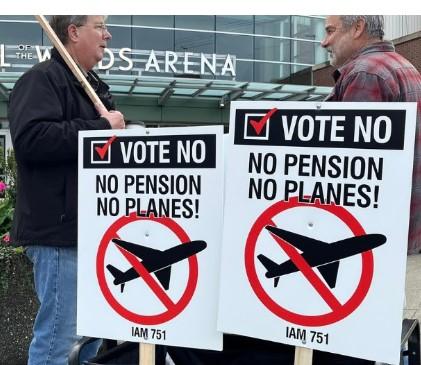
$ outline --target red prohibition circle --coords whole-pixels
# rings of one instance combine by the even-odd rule
[[[265,210],[258,218],[252,227],[247,238],[245,250],[245,266],[248,279],[253,290],[261,302],[275,315],[287,321],[298,325],[309,326],[322,326],[334,323],[339,321],[351,314],[362,302],[367,294],[370,287],[373,276],[374,268],[374,263],[372,251],[367,251],[361,254],[362,264],[361,276],[359,282],[355,291],[349,299],[338,308],[327,313],[316,315],[304,315],[290,311],[280,305],[271,298],[266,292],[261,284],[257,275],[254,258],[257,240],[264,227],[269,224],[274,216],[284,211],[298,207],[312,207],[324,210],[334,215],[340,219],[347,225],[355,236],[365,234],[364,229],[352,214],[342,207],[334,205],[325,205],[318,203],[307,203],[298,201],[298,197],[294,197],[287,201],[281,201],[274,204]]]
[[[133,213],[128,216],[121,217],[110,226],[101,240],[98,250],[96,262],[96,270],[98,282],[101,290],[106,300],[113,309],[124,318],[138,324],[151,325],[155,325],[167,322],[183,311],[190,301],[196,288],[198,277],[198,264],[196,255],[188,257],[189,275],[186,288],[178,301],[166,311],[158,314],[150,315],[142,315],[129,310],[119,303],[110,290],[106,281],[105,272],[105,255],[110,243],[112,239],[118,237],[118,230],[130,223],[141,220],[147,220],[156,222],[161,224],[172,231],[182,243],[189,242],[190,239],[186,232],[173,220],[167,217],[156,217],[152,216],[146,217],[140,217]]]

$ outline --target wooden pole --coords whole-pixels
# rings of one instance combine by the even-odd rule
[[[298,347],[295,347],[295,356],[294,365],[310,365],[312,364],[313,350],[311,349],[300,347],[296,346]]]
[[[103,104],[87,80],[83,73],[77,65],[51,27],[46,18],[42,15],[35,15],[35,17],[42,27],[46,33],[48,37],[60,54],[66,63],[77,79],[81,84],[83,88],[91,100],[93,104],[98,104],[103,106]]]
[[[151,344],[140,343],[139,348],[139,365],[155,365],[155,345]]]

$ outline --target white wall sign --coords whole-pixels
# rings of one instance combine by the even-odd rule
[[[192,127],[190,128],[136,129],[120,131],[97,131],[81,132],[79,138],[78,305],[77,333],[81,335],[158,344],[214,349],[222,349],[222,334],[216,331],[217,297],[218,274],[222,226],[223,168],[222,127]]]
[[[231,107],[229,140],[226,146],[226,176],[223,247],[218,330],[393,364],[399,364],[401,328],[403,304],[416,111],[416,103],[352,103],[234,102]]]

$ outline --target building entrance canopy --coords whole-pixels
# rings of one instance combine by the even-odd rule
[[[119,76],[103,75],[102,77],[111,87],[113,94],[125,94],[129,96],[139,96],[146,95],[158,97],[158,104],[163,106],[169,98],[215,99],[219,99],[221,107],[233,100],[301,100],[314,101],[324,99],[331,89],[330,87],[300,86],[302,85],[279,84],[248,82],[241,82],[222,80],[188,79],[182,78],[169,78],[149,77]]]
[[[312,101],[323,100],[329,93],[332,87],[325,87],[302,85],[281,84],[248,82],[241,82],[222,80],[190,79],[184,78],[156,77],[125,75],[110,75],[104,74],[100,76],[110,87],[113,94],[133,97],[146,96],[158,98],[158,105],[163,105],[170,98],[215,99],[220,99],[226,103],[235,100],[281,100]],[[22,73],[12,72],[2,72],[0,75],[0,93],[2,97],[7,99],[8,95],[15,83]]]
[[[148,108],[141,118],[145,121],[167,122],[173,122],[174,120],[168,120],[163,114],[161,109],[170,108],[179,108],[178,112],[190,114],[187,109],[194,109],[198,112],[200,108],[214,111],[229,110],[229,103],[235,100],[314,101],[322,100],[331,92],[331,87],[325,87],[301,85],[247,82],[242,82],[222,80],[197,79],[127,75],[118,75],[102,74],[101,78],[109,85],[112,93],[116,98],[117,104],[124,109],[124,105],[130,106],[131,113],[137,106],[141,108]],[[0,77],[0,100],[7,101],[9,94],[15,83],[22,73],[16,72],[1,72]],[[226,118],[222,116],[215,119],[216,123],[227,122]],[[184,120],[189,124],[189,116],[184,117],[180,115],[175,120]],[[161,112],[158,116],[152,109],[159,109]],[[138,119],[141,114],[137,116],[130,116],[131,119]],[[209,118],[202,121],[210,122]]]

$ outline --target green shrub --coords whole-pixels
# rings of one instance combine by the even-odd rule
[[[16,199],[16,162],[13,150],[8,149],[6,158],[4,158],[4,153],[0,147],[0,225],[0,247],[8,246],[10,240],[9,235],[12,223],[13,215]]]

